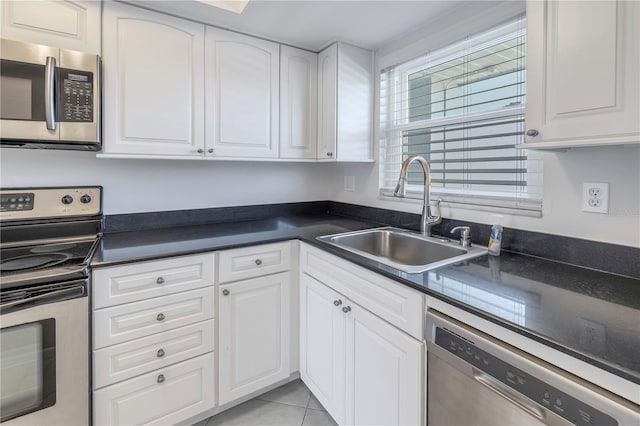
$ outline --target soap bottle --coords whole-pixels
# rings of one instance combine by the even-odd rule
[[[500,255],[503,227],[500,225],[493,225],[491,229],[491,233],[488,245],[488,254],[495,256],[499,256]]]

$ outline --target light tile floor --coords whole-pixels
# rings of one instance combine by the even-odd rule
[[[320,426],[336,426],[335,422],[308,389],[300,380],[296,380],[266,393],[258,397],[198,423],[194,426]]]

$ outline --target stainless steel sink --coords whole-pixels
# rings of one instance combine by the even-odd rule
[[[476,246],[465,248],[459,246],[457,241],[449,241],[433,237],[427,237],[416,233],[401,229],[386,227],[317,237],[318,240],[382,263],[408,273],[419,273],[442,266],[473,258],[487,253],[487,248]]]

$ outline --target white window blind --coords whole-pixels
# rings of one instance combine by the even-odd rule
[[[403,160],[413,155],[423,156],[429,164],[431,171],[431,196],[446,203],[467,208],[497,211],[540,217],[542,208],[542,165],[539,155],[516,148],[524,139],[524,119],[526,64],[526,21],[522,18],[403,64],[382,71],[380,82],[380,154],[381,158],[380,185],[382,195],[392,195]],[[422,195],[422,171],[415,162],[409,169],[407,195],[419,199]]]

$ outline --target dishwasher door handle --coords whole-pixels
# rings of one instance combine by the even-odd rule
[[[473,368],[473,377],[477,382],[501,396],[528,413],[539,419],[540,421],[545,422],[545,415],[544,411],[525,400],[519,395],[512,392],[509,388],[498,381],[494,378],[480,371]]]

